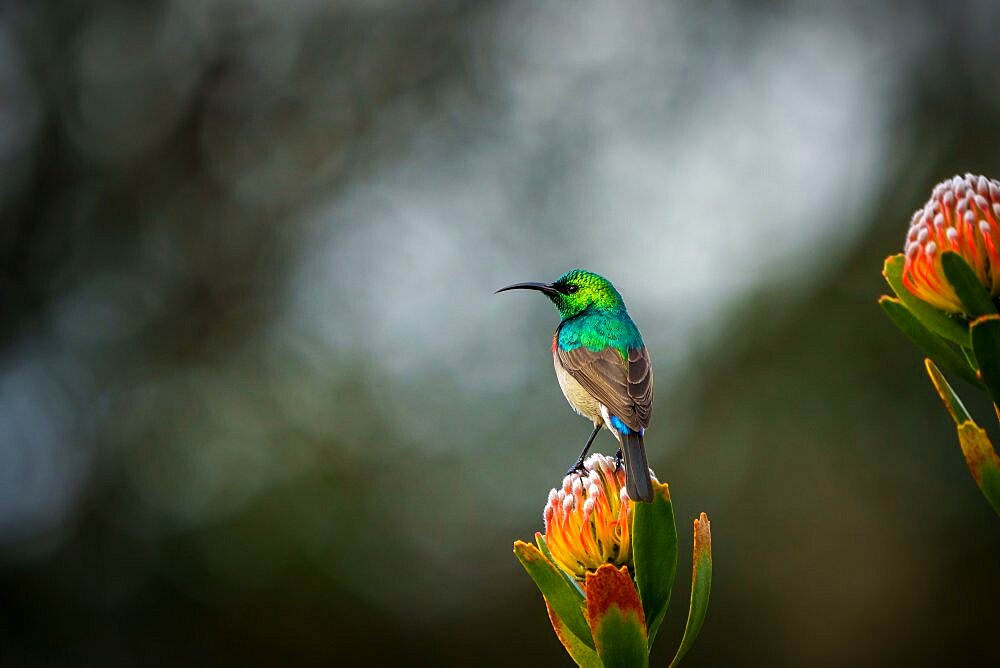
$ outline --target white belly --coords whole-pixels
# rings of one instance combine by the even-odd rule
[[[558,358],[554,353],[553,358],[555,370],[560,387],[569,404],[579,414],[589,419],[595,424],[603,422],[600,403],[589,394],[562,366],[559,362]]]

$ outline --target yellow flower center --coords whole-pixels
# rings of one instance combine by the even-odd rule
[[[544,512],[545,540],[554,559],[561,568],[578,579],[583,580],[587,571],[594,571],[602,564],[631,565],[632,556],[630,536],[632,502],[626,494],[624,469],[615,470],[614,459],[596,453],[585,461],[585,471],[565,476],[561,489],[551,489]]]

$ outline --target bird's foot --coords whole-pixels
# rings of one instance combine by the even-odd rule
[[[619,448],[614,458],[615,466],[615,473],[622,469],[623,465],[623,452],[621,448]]]
[[[584,459],[581,458],[573,465],[566,471],[566,475],[581,474],[585,471]]]

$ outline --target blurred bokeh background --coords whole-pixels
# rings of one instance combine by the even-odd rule
[[[986,2],[758,3],[171,0],[132,2],[12,0],[0,5],[0,656],[5,665],[256,664],[305,665],[561,665],[566,662],[536,590],[510,553],[511,543],[540,529],[542,504],[589,434],[557,390],[548,350],[555,311],[537,294],[491,294],[507,282],[551,279],[577,265],[608,275],[624,294],[656,363],[657,403],[648,442],[652,467],[672,486],[684,554],[674,601],[653,660],[666,663],[683,627],[691,521],[701,509],[712,517],[716,566],[712,608],[690,665],[928,665],[985,663],[996,628],[1000,526],[964,466],[949,420],[924,375],[920,356],[877,309],[882,258],[900,249],[909,218],[939,179],[968,171],[1000,176],[1000,5]],[[971,401],[975,414],[989,423],[988,405]]]

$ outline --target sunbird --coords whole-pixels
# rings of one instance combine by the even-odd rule
[[[642,438],[651,418],[653,397],[653,371],[650,357],[639,331],[629,315],[621,295],[607,278],[582,269],[572,269],[551,283],[526,282],[509,285],[496,292],[523,289],[541,291],[556,305],[561,319],[552,339],[553,361],[558,382],[567,401],[576,412],[591,421],[594,427],[577,461],[567,472],[581,470],[587,453],[599,431],[605,426],[620,444],[618,459],[624,458],[627,493],[635,501],[651,501],[653,492]]]

